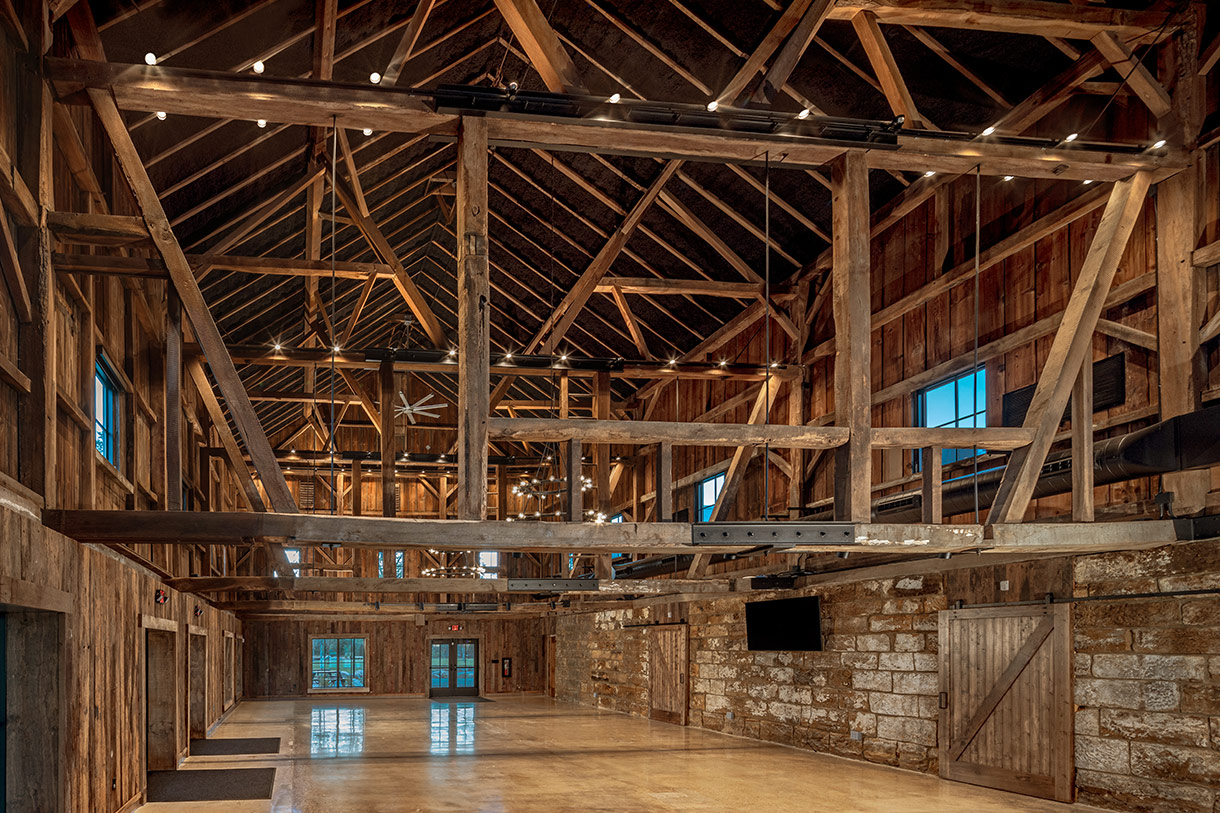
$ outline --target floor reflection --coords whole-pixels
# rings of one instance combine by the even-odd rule
[[[314,707],[311,714],[311,731],[310,750],[311,756],[330,757],[359,755],[363,752],[364,746],[365,712],[364,708],[346,708],[342,707],[322,708]]]
[[[454,706],[436,704],[431,707],[430,716],[431,753],[435,755],[460,754],[474,754],[474,703],[459,703]]]

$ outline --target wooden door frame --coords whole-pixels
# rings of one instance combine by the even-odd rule
[[[544,648],[545,690],[548,697],[556,698],[558,694],[557,681],[557,634],[549,634],[544,636]]]
[[[140,627],[143,634],[143,701],[141,705],[143,722],[141,742],[142,760],[145,774],[151,770],[175,770],[180,759],[178,714],[182,710],[178,694],[181,663],[177,625],[171,629],[164,623],[144,624]],[[171,683],[172,696],[168,705],[172,712],[172,718],[169,722],[170,729],[172,764],[168,763],[150,766],[149,707],[154,697],[150,689],[154,677],[160,676],[163,681],[167,675]],[[168,647],[168,672],[154,674],[150,654],[154,646],[162,648]],[[156,619],[162,623],[166,619]]]
[[[206,631],[192,625],[188,626],[187,646],[187,727],[188,741],[196,738],[196,731],[200,732],[200,739],[206,738],[208,725],[207,717],[208,701],[208,636]],[[194,656],[197,639],[202,643],[202,681],[196,681]],[[199,701],[202,707],[202,718],[196,721],[195,701],[197,690],[199,694]],[[202,684],[197,688],[197,682]]]
[[[1070,803],[1074,796],[1074,660],[1071,606],[1066,603],[943,610],[939,612],[938,633],[940,710],[938,717],[938,742],[940,774],[943,778],[1029,795],[1030,781],[1036,777],[1012,777],[998,770],[988,771],[986,766],[958,762],[952,752],[967,749],[973,737],[964,744],[951,742],[952,724],[951,637],[949,625],[952,620],[1015,617],[1043,619],[1029,636],[1010,664],[973,715],[990,704],[991,708],[976,728],[975,735],[992,711],[997,708],[1033,658],[1045,645],[1051,647],[1053,693],[1050,703],[1063,706],[1048,734],[1047,748],[1052,749],[1052,772],[1048,798]],[[977,768],[973,775],[954,770],[954,766],[968,766]],[[1046,621],[1053,625],[1048,632],[1042,627]]]
[[[425,661],[427,665],[425,672],[425,696],[431,698],[432,694],[431,677],[431,646],[434,641],[457,641],[474,640],[477,646],[476,659],[476,697],[481,697],[485,695],[485,674],[486,670],[483,663],[484,651],[483,634],[439,633],[428,635],[425,640]]]
[[[648,628],[649,632],[648,650],[649,666],[649,718],[678,725],[686,726],[689,721],[690,699],[690,688],[689,671],[690,659],[689,632],[690,628],[687,622],[654,625]],[[652,697],[652,684],[653,676],[652,672],[653,656],[656,639],[658,633],[676,629],[681,632],[685,657],[684,661],[680,666],[680,681],[682,698],[680,719],[676,721],[657,717],[654,714],[655,708]]]

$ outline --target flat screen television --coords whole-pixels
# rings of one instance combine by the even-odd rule
[[[823,647],[819,596],[806,597],[750,602],[746,604],[747,649],[753,651],[821,651]]]

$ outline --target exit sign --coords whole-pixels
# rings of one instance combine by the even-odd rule
[[[461,624],[450,624],[447,630],[455,632],[461,630]]]

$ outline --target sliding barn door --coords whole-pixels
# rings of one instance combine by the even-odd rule
[[[941,611],[939,622],[941,703],[939,733],[941,775],[948,779],[1067,802],[1072,800],[1074,755],[1073,750],[1072,645],[1068,604]]]
[[[657,626],[649,630],[650,717],[656,720],[683,725],[687,725],[688,711],[688,642],[686,625]]]

